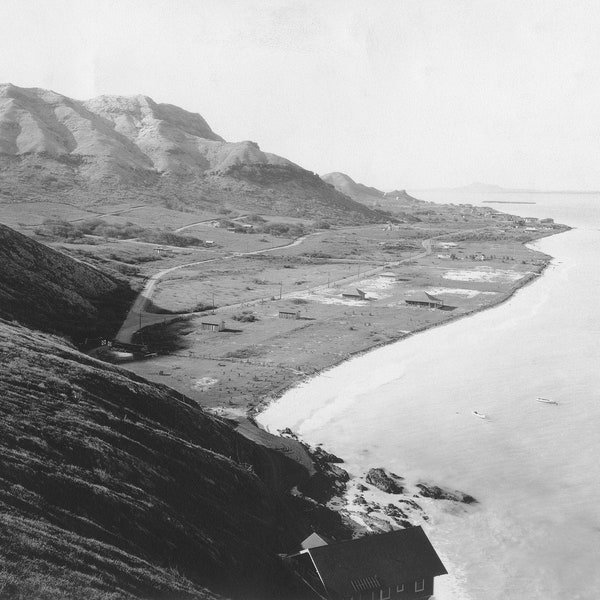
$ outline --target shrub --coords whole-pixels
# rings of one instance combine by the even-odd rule
[[[62,239],[77,239],[82,237],[83,235],[74,225],[66,221],[59,219],[53,219],[49,218],[44,220],[42,224],[35,230],[38,235],[52,237]]]
[[[233,320],[241,322],[254,322],[260,320],[251,310],[246,310],[231,317]]]
[[[313,222],[313,227],[317,229],[328,229],[332,228],[330,223],[326,221],[321,219],[322,220],[317,220]]]

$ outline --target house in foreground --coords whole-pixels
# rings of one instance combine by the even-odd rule
[[[371,535],[349,541],[330,543],[326,538],[313,534],[303,542],[301,551],[285,559],[306,586],[307,598],[319,598],[323,600],[419,600],[430,598],[433,594],[434,577],[448,573],[422,528],[414,527],[377,535]]]

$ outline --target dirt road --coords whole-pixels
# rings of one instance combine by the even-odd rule
[[[151,276],[134,302],[115,339],[123,343],[130,343],[135,332],[143,327],[172,320],[184,316],[190,315],[195,313],[161,314],[147,312],[146,308],[152,297],[156,286],[165,276],[174,271],[201,264],[218,261],[230,260],[235,257],[256,255],[301,245],[307,238],[325,234],[323,232],[318,232],[299,237],[290,243],[265,249],[191,262],[162,270]],[[361,278],[373,276],[387,268],[398,266],[406,262],[424,257],[431,254],[431,238],[422,242],[424,251],[402,260],[387,262],[380,266],[366,271],[360,274]],[[305,291],[316,291],[351,280],[358,275],[353,275],[310,288]],[[258,299],[253,301],[228,305],[220,308],[236,308],[261,302],[265,299]],[[290,292],[285,294],[281,294],[281,298],[290,297],[297,292]]]

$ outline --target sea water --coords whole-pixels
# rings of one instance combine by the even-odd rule
[[[596,600],[600,593],[600,195],[537,194],[433,195],[424,198],[445,202],[480,204],[485,200],[526,201],[534,204],[489,205],[504,211],[525,216],[550,217],[577,229],[537,241],[532,246],[555,257],[543,275],[502,305],[425,332],[344,363],[285,394],[258,418],[271,431],[289,426],[310,444],[322,443],[329,450],[343,457],[352,475],[363,475],[368,468],[383,466],[410,479],[429,481],[474,495],[481,503],[464,511],[449,511],[444,502],[431,502],[426,506],[432,518],[425,529],[450,573],[435,580],[437,600],[577,600]],[[538,395],[557,401],[557,405],[537,403]],[[473,416],[472,410],[487,414],[486,421]]]

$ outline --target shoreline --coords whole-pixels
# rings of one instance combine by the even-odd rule
[[[425,473],[417,479],[399,477],[390,470],[391,466],[382,459],[376,468],[371,468],[369,472],[355,473],[345,471],[348,477],[343,483],[343,489],[337,494],[332,495],[324,505],[338,514],[356,535],[384,533],[389,530],[419,525],[427,529],[436,527],[429,521],[441,510],[460,511],[473,514],[480,509],[479,500],[470,496],[472,489],[458,490],[452,485],[440,487]],[[400,339],[352,354],[349,358],[316,373],[311,379],[325,373],[333,368],[376,349],[402,341],[412,336],[504,304],[547,272],[556,257],[543,253],[547,258],[543,266],[536,272],[526,277],[500,298],[485,306],[453,317],[440,323],[434,323],[414,331]],[[369,474],[374,470],[381,470],[390,482],[398,481],[402,489],[399,494],[385,490],[369,480]],[[345,470],[345,457],[343,453],[338,454],[335,448],[320,446],[313,447],[294,430],[294,438],[308,448],[312,459],[314,451],[333,452],[340,457],[341,468]],[[440,590],[444,598],[463,597],[463,592],[456,580],[440,582]],[[281,430],[277,433],[268,430],[255,420],[256,416],[281,399],[285,392],[299,384],[291,384],[271,403],[256,410],[250,418],[256,427],[272,435],[280,436],[286,430]],[[458,563],[452,560],[452,556],[444,554],[443,559],[450,573],[456,572]],[[574,229],[570,228],[561,233]],[[448,509],[449,504],[454,508]]]
[[[370,347],[348,353],[344,358],[319,369],[310,375],[289,383],[282,388],[277,388],[277,397],[265,397],[254,406],[247,407],[246,418],[258,428],[273,435],[277,435],[269,432],[256,422],[256,417],[263,412],[272,404],[280,400],[285,393],[299,385],[322,375],[336,367],[375,350],[401,342],[423,332],[446,325],[498,306],[510,300],[517,292],[526,287],[541,277],[555,257],[540,252],[547,260],[539,271],[532,273],[514,285],[512,290],[504,294],[499,298],[483,306],[472,309],[460,314],[454,315],[443,321],[424,325],[398,338],[377,343]],[[521,244],[526,247],[542,238],[567,232],[575,228],[570,227],[566,229],[556,233],[540,237]]]

